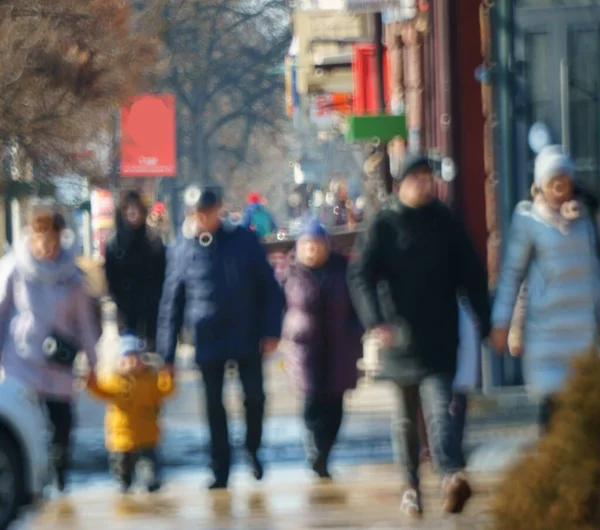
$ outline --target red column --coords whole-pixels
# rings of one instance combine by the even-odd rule
[[[485,263],[488,232],[486,225],[485,194],[485,179],[483,131],[485,122],[482,110],[481,84],[474,77],[475,70],[482,62],[479,16],[480,0],[461,0],[450,4],[455,8],[452,14],[454,31],[452,37],[454,64],[453,81],[454,103],[454,127],[455,159],[458,172],[456,183],[456,200],[467,229],[475,244],[480,257]]]

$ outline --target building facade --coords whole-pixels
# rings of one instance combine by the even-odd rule
[[[540,145],[551,143],[561,144],[574,160],[578,178],[598,193],[600,184],[600,2],[595,0],[450,0],[453,31],[449,42],[453,58],[452,73],[455,153],[459,174],[456,184],[458,205],[481,254],[486,254],[492,292],[496,281],[512,211],[518,201],[528,198],[533,176],[533,162]],[[493,361],[492,379],[496,385],[513,385],[522,382],[519,360],[498,358]]]
[[[598,193],[600,184],[600,0],[401,0],[400,7],[384,14],[389,79],[387,111],[406,113],[407,139],[391,143],[391,160],[400,162],[406,150],[424,150],[437,160],[451,159],[456,169],[454,181],[441,186],[439,195],[453,205],[464,221],[482,260],[487,265],[492,293],[498,276],[502,257],[502,249],[513,209],[517,202],[528,197],[533,175],[535,144],[541,141],[562,144],[575,161],[578,177]],[[331,17],[352,34],[332,30],[334,23],[325,24],[319,39],[301,38],[306,48],[298,54],[296,75],[307,82],[299,84],[301,93],[352,91],[351,79],[350,44],[359,40],[373,40],[371,21],[362,14],[353,18],[354,25],[341,24],[342,17],[350,4],[341,0],[324,6],[314,1],[303,9],[329,9],[321,18]],[[522,381],[519,360],[494,358],[490,378],[494,385],[519,385]],[[316,72],[314,80],[305,70],[309,61],[312,72],[317,62],[329,57]]]

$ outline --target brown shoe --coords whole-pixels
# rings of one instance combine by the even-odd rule
[[[467,502],[472,495],[472,490],[465,475],[461,471],[446,478],[443,483],[443,489],[444,499],[442,508],[444,513],[457,514],[462,512]]]

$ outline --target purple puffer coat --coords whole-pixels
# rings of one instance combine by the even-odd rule
[[[347,259],[339,254],[333,252],[324,266],[318,271],[312,271],[296,261],[292,251],[283,279],[287,310],[284,318],[281,347],[286,359],[287,370],[298,391],[305,394],[315,394],[327,396],[339,395],[357,386],[357,363],[362,351],[362,329],[353,309],[346,282]]]

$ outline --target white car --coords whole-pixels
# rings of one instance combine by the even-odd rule
[[[48,484],[50,475],[49,470],[48,434],[46,418],[36,394],[14,378],[6,377],[0,367],[0,530],[5,530],[16,518],[22,508],[33,503],[42,497],[43,490]]]

